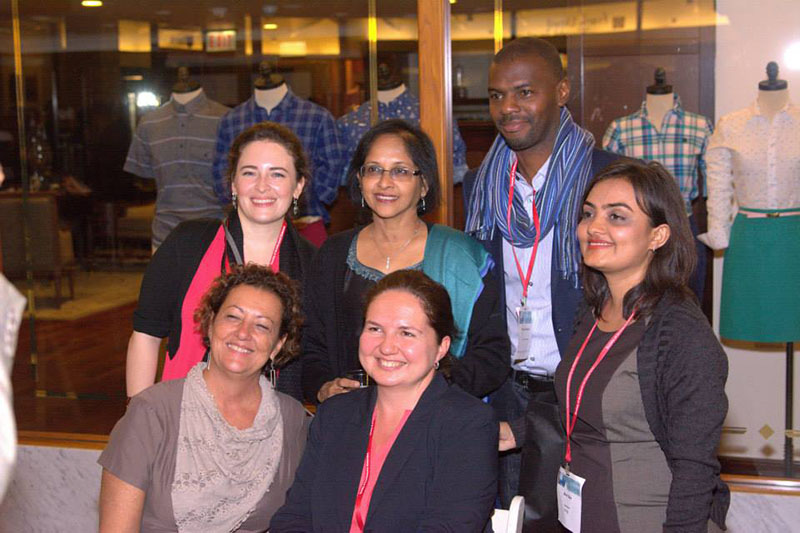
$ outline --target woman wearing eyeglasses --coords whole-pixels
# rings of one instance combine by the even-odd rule
[[[507,336],[503,324],[499,295],[491,278],[495,275],[491,258],[481,245],[463,233],[444,226],[428,224],[419,218],[421,214],[436,207],[439,195],[438,171],[432,142],[421,130],[401,120],[387,120],[370,129],[359,142],[348,171],[351,200],[371,212],[372,221],[368,225],[329,237],[312,264],[304,290],[307,318],[303,341],[303,384],[306,398],[321,402],[332,396],[358,388],[360,382],[346,377],[348,373],[359,370],[358,341],[363,319],[361,312],[364,293],[387,274],[402,269],[418,269],[446,287],[450,295],[459,335],[454,339],[451,351],[457,359],[451,371],[451,380],[475,396],[483,396],[499,387],[509,372]]]

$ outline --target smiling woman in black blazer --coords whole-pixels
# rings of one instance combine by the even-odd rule
[[[445,380],[437,371],[447,355],[454,327],[449,297],[445,289],[419,271],[398,271],[383,278],[367,295],[364,328],[359,341],[359,360],[376,385],[333,397],[321,405],[311,427],[308,444],[285,505],[274,515],[269,531],[282,532],[446,530],[464,532],[482,532],[489,519],[496,493],[498,425],[489,407]]]

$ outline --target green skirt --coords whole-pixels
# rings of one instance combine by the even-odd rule
[[[750,218],[738,213],[732,226],[729,246],[725,254],[721,301],[720,334],[722,338],[755,342],[787,342],[800,340],[800,215],[771,218]]]

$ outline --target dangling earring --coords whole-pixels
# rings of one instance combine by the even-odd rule
[[[270,359],[267,364],[268,369],[267,374],[268,381],[270,382],[272,389],[276,389],[277,375],[277,371],[274,366],[272,360]]]
[[[424,213],[426,212],[426,207],[425,196],[421,197],[421,212]]]
[[[232,204],[235,211],[238,207],[237,202],[237,194],[234,192],[232,192]]]
[[[297,197],[294,197],[293,200],[292,204],[292,208],[293,216],[297,217],[299,210],[298,205],[298,201]]]
[[[362,193],[361,198],[361,207],[362,209],[365,208],[365,201]]]

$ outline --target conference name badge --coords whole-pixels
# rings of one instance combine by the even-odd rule
[[[585,482],[585,479],[570,472],[563,467],[559,468],[557,487],[558,518],[560,523],[571,532],[576,533],[581,532],[581,526],[582,488]]]
[[[530,351],[532,328],[533,318],[531,309],[525,305],[517,308],[518,329],[518,333],[515,362],[516,363],[526,360]]]

